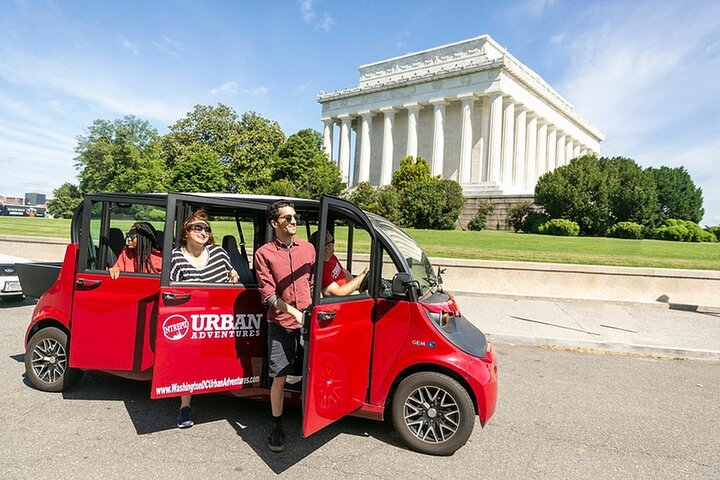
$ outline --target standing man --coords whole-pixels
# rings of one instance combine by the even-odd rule
[[[273,420],[273,427],[268,439],[268,448],[275,453],[284,450],[285,436],[282,427],[284,388],[286,377],[293,369],[293,364],[300,342],[300,336],[304,310],[312,303],[312,273],[315,262],[315,248],[309,243],[295,238],[298,218],[293,203],[285,200],[278,200],[267,207],[267,220],[274,230],[274,239],[257,250],[254,263],[263,302],[268,305],[268,340],[269,374],[273,379],[270,395]]]

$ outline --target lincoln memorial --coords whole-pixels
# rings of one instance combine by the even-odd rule
[[[377,187],[389,184],[394,170],[399,167],[400,159],[407,156],[422,157],[429,161],[432,174],[459,181],[466,197],[495,197],[532,195],[538,177],[579,156],[598,153],[603,134],[583,119],[568,102],[535,73],[516,59],[489,36],[484,35],[464,41],[361,66],[358,86],[318,95],[324,126],[324,147],[328,157],[337,162],[342,178],[350,187],[366,181]]]

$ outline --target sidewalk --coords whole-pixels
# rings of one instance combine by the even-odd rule
[[[624,352],[680,358],[720,360],[720,313],[702,313],[672,309],[662,305],[616,304],[608,302],[586,301],[509,299],[489,297],[460,295],[456,298],[463,314],[487,335],[490,340],[497,343],[516,343],[590,349],[601,351]]]

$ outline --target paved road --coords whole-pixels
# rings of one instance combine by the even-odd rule
[[[488,478],[587,479],[620,478],[676,479],[685,478],[720,479],[720,422],[716,405],[720,394],[718,362],[662,359],[622,355],[601,355],[506,344],[497,345],[500,364],[500,393],[497,413],[484,430],[477,426],[468,444],[450,458],[424,456],[404,449],[388,424],[348,418],[306,440],[299,439],[299,413],[291,409],[289,421],[290,439],[286,453],[272,454],[265,449],[268,405],[221,396],[199,396],[194,399],[199,424],[185,432],[173,428],[176,402],[172,400],[149,401],[148,385],[99,375],[86,375],[77,388],[64,394],[43,393],[29,387],[24,380],[22,336],[32,305],[0,307],[0,379],[4,390],[0,396],[0,479],[66,478],[141,479],[168,478],[300,478],[317,479],[360,478],[467,479]]]

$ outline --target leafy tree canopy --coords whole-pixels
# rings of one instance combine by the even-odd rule
[[[222,164],[219,155],[208,147],[198,149],[196,152],[188,152],[177,159],[168,181],[169,190],[177,192],[223,192],[227,184],[225,168]]]
[[[48,210],[50,214],[57,218],[72,218],[73,213],[74,211],[81,201],[81,195],[77,186],[70,183],[65,183],[53,191],[53,199],[48,201]]]
[[[92,193],[103,191],[141,193],[156,191],[164,191],[163,178],[165,167],[161,155],[161,148],[157,131],[146,121],[140,120],[133,116],[126,116],[113,121],[95,120],[92,126],[87,129],[87,133],[78,137],[76,167],[79,171],[79,190],[83,193]]]
[[[663,166],[659,168],[651,167],[645,170],[653,177],[656,187],[660,212],[660,223],[672,218],[686,220],[699,223],[704,215],[702,189],[696,186],[689,174],[684,167],[671,168]]]

